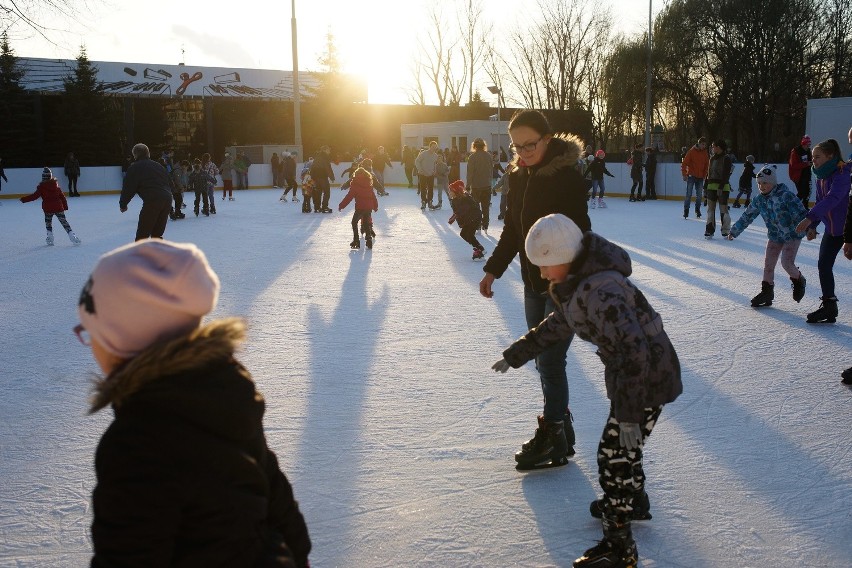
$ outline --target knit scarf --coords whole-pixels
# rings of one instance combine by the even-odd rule
[[[836,157],[825,162],[822,166],[818,167],[814,166],[812,167],[814,174],[817,179],[825,179],[833,173],[837,167],[840,161],[839,157]]]

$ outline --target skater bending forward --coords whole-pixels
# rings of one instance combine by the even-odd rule
[[[465,192],[464,182],[456,179],[449,187],[450,203],[453,210],[453,214],[448,221],[451,225],[457,221],[460,229],[460,237],[473,246],[473,254],[472,259],[476,260],[484,258],[484,247],[475,236],[475,232],[480,228],[482,217],[479,205],[473,197]]]
[[[504,372],[510,367],[519,368],[553,344],[573,334],[596,345],[605,367],[605,382],[611,409],[597,451],[599,481],[604,493],[603,498],[592,503],[592,513],[601,514],[604,538],[574,562],[573,567],[606,566],[636,567],[637,553],[631,530],[635,504],[648,498],[644,494],[643,445],[655,426],[664,405],[675,400],[683,391],[678,357],[663,327],[662,319],[628,278],[632,271],[630,259],[626,251],[591,231],[582,233],[575,223],[561,214],[551,214],[540,219],[531,227],[525,242],[526,255],[549,282],[549,291],[557,308],[538,325],[504,351],[503,358],[492,366],[495,371]]]

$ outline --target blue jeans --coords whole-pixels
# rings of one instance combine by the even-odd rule
[[[700,214],[700,209],[702,198],[702,191],[704,183],[703,178],[699,178],[692,176],[688,176],[684,204],[684,211],[685,215],[688,214],[694,186],[696,195],[695,210],[697,215]]]
[[[600,195],[599,193],[600,198],[604,198],[605,185],[603,179],[598,180],[592,179],[592,191],[591,196],[593,200],[597,193],[598,188],[600,188]]]
[[[821,240],[818,259],[818,271],[823,298],[831,298],[835,297],[835,279],[833,273],[833,268],[837,256],[842,248],[844,240],[843,236],[832,236],[824,233]]]
[[[563,420],[569,401],[569,392],[566,369],[566,357],[567,351],[573,338],[573,333],[569,338],[553,345],[539,355],[535,360],[536,368],[539,372],[544,400],[543,417],[548,420]],[[543,295],[535,292],[525,286],[524,293],[524,306],[527,325],[530,329],[535,327],[549,315],[556,307],[552,298],[548,294]]]

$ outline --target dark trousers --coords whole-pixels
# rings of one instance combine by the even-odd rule
[[[172,199],[166,199],[150,200],[144,201],[140,212],[135,240],[140,240],[148,238],[162,238],[167,224],[168,218],[171,208]]]
[[[800,176],[799,180],[796,184],[797,195],[802,202],[806,210],[809,210],[809,203],[811,191],[811,181],[810,176],[803,172]]]
[[[285,191],[283,195],[286,196],[288,192],[292,191],[293,197],[296,198],[297,185],[296,181],[294,177],[285,178],[286,187]]]
[[[183,196],[182,192],[173,192],[172,196],[173,198],[174,205],[173,209],[175,214],[180,214],[183,204]]]
[[[367,241],[371,241],[372,237],[370,231],[372,227],[371,210],[355,210],[352,217],[351,223],[353,231],[353,237],[356,241],[360,240],[358,226],[359,220],[361,224],[361,233],[365,233]]]
[[[313,197],[315,210],[327,210],[330,198],[330,184],[329,179],[321,176],[314,177],[314,179],[316,186],[313,192]]]
[[[477,249],[484,250],[484,248],[479,241],[475,238],[475,232],[478,228],[478,226],[474,224],[471,224],[461,228],[460,234],[461,238],[471,245],[473,248]]]
[[[641,172],[640,173],[632,176],[633,182],[631,189],[631,197],[633,197],[636,191],[636,197],[641,197],[643,188],[643,182]]]
[[[197,216],[199,209],[199,203],[203,201],[203,212],[209,212],[209,197],[207,191],[195,191],[194,210]]]
[[[646,182],[645,180],[646,188],[646,194],[649,198],[656,199],[655,180],[655,171],[646,171]]]
[[[831,298],[835,297],[835,280],[833,272],[833,268],[837,256],[844,244],[844,239],[842,235],[838,236],[832,236],[828,234],[823,234],[820,246],[818,260],[818,271],[822,295],[823,298]]]
[[[620,423],[614,416],[612,405],[598,448],[597,455],[599,482],[604,492],[603,505],[603,513],[604,517],[622,524],[629,522],[635,496],[644,492],[645,478],[642,461],[644,441],[651,433],[664,406],[643,409],[644,415],[640,425],[642,440],[638,448],[631,450],[622,447],[620,443]]]
[[[77,186],[78,176],[68,176],[68,184],[69,182],[68,188],[69,194],[74,195],[78,194],[77,190]]]
[[[482,213],[482,223],[481,225],[483,230],[488,230],[490,219],[490,209],[492,193],[490,188],[473,188],[471,192],[473,197],[479,205]]]
[[[434,176],[420,175],[418,177],[418,181],[420,193],[420,199],[422,204],[430,203],[431,205],[434,194]]]
[[[413,175],[414,167],[413,165],[405,164],[404,169],[406,177],[408,181],[409,187],[413,187]]]

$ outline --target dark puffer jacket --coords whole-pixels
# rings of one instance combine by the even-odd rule
[[[582,252],[572,264],[570,273],[566,281],[553,286],[551,290],[558,307],[539,325],[517,341],[504,352],[504,358],[513,367],[517,368],[533,359],[550,345],[573,334],[598,346],[598,354],[604,363],[607,394],[613,405],[614,415],[620,422],[639,423],[643,417],[643,409],[672,402],[682,393],[681,372],[678,357],[663,327],[661,318],[627,277],[632,273],[630,258],[623,249],[590,231],[584,235]]]
[[[553,213],[561,213],[574,221],[583,232],[592,229],[588,214],[585,182],[575,168],[582,146],[580,139],[572,135],[562,135],[551,138],[542,162],[532,167],[524,166],[514,162],[508,168],[508,191],[506,198],[505,224],[498,243],[483,270],[500,279],[516,255],[520,256],[521,272],[524,284],[535,291],[545,293],[549,284],[541,278],[539,270],[529,262],[524,249],[525,238],[531,226],[540,218]]]
[[[311,545],[307,529],[288,481],[280,470],[274,453],[267,447],[262,425],[265,405],[248,372],[233,358],[234,348],[244,339],[245,329],[241,321],[232,319],[211,323],[187,336],[152,347],[135,357],[97,385],[92,412],[111,404],[116,416],[99,443],[95,463],[98,482],[93,494],[94,518],[92,529],[94,548],[93,567],[117,566],[230,567],[242,566],[295,567],[306,566]]]

